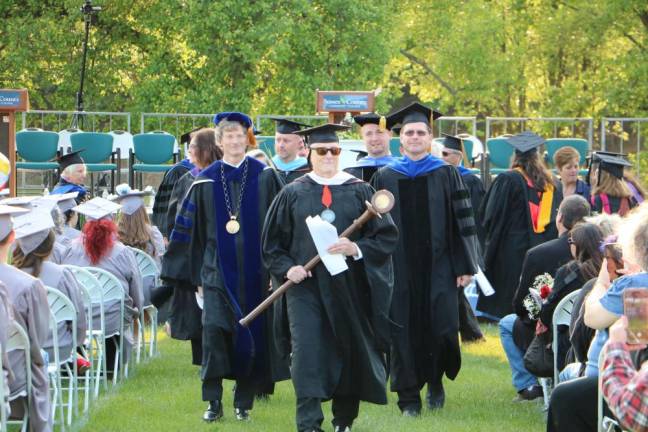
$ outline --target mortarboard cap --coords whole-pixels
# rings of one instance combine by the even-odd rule
[[[521,154],[536,150],[537,148],[545,142],[544,138],[530,131],[525,131],[508,138],[507,142],[514,147],[515,151],[519,154]]]
[[[117,212],[121,207],[121,205],[100,197],[96,197],[77,206],[72,209],[73,210],[84,215],[91,220],[99,220]]]
[[[443,146],[447,149],[458,151],[463,153],[464,149],[463,144],[463,140],[459,137],[443,133],[441,134],[443,135],[442,142]]]
[[[375,113],[369,113],[367,114],[358,115],[353,117],[354,121],[361,127],[367,124],[374,124],[378,125],[380,130],[391,130],[394,123],[387,121],[387,117],[379,115]]]
[[[56,161],[58,162],[60,172],[64,171],[67,167],[72,165],[79,164],[84,164],[84,161],[79,154],[85,150],[79,150],[77,151],[71,152],[67,154],[57,157]]]
[[[410,123],[422,122],[429,126],[431,125],[432,121],[442,116],[442,114],[418,102],[415,102],[387,116],[388,123],[392,124],[401,123],[401,127]]]
[[[15,197],[7,198],[0,200],[0,204],[11,206],[23,207],[29,209],[31,208],[31,203],[36,199],[41,197],[35,196],[23,196],[21,197]]]
[[[121,212],[128,215],[132,215],[140,208],[144,205],[143,197],[153,194],[149,191],[142,191],[135,189],[130,189],[127,183],[116,187],[118,195],[112,199],[121,205]]]
[[[55,225],[50,213],[51,208],[48,209],[42,208],[35,208],[31,211],[16,217],[13,220],[17,243],[20,248],[25,255],[29,254],[42,244],[49,234],[51,230]]]
[[[349,130],[351,127],[338,124],[326,124],[294,132],[297,134],[306,137],[306,140],[309,145],[316,143],[340,142],[336,132]]]
[[[53,194],[49,195],[50,198],[56,200],[58,207],[61,213],[64,213],[77,205],[76,201],[77,195],[78,197],[78,192],[71,192],[64,194]]]
[[[0,241],[3,241],[7,236],[13,229],[12,215],[16,215],[30,211],[23,208],[0,204]]]
[[[215,115],[213,121],[216,126],[221,122],[225,120],[229,121],[236,122],[242,125],[245,130],[249,129],[253,125],[252,121],[250,117],[243,113],[237,112],[222,112]]]
[[[400,135],[400,132],[402,128],[402,125],[399,123],[398,123],[392,127],[391,130],[396,136]]]
[[[293,134],[297,131],[301,130],[303,126],[303,128],[310,128],[311,126],[306,124],[280,117],[268,117],[272,120],[276,122],[276,132],[282,134]]]
[[[632,164],[626,160],[616,154],[607,152],[594,152],[591,156],[591,164],[599,163],[599,169],[606,171],[617,178],[622,179],[623,175],[624,167],[628,166],[632,166]]]
[[[368,156],[368,152],[364,150],[349,150],[356,153],[357,153],[356,161],[357,160],[359,160],[363,158]]]
[[[206,128],[201,126],[181,135],[180,140],[180,144],[188,144],[195,133]]]

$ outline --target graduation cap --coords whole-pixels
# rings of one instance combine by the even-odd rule
[[[27,255],[37,248],[48,236],[50,232],[55,226],[54,222],[51,216],[50,211],[42,208],[38,208],[19,216],[14,217],[13,221],[16,238],[18,245],[24,254]]]
[[[58,163],[60,172],[64,171],[67,167],[72,165],[79,164],[84,164],[84,161],[79,154],[85,150],[79,150],[77,151],[71,152],[67,154],[59,156],[56,160]]]
[[[522,154],[536,150],[537,148],[545,142],[544,138],[530,131],[524,131],[509,138],[507,141],[510,145],[514,147],[517,154]]]
[[[443,136],[442,141],[443,146],[447,149],[458,151],[463,153],[464,149],[463,145],[463,141],[460,137],[442,133]]]
[[[60,212],[64,213],[77,205],[76,201],[77,195],[78,197],[78,192],[72,192],[64,194],[52,194],[48,196],[51,199],[55,200]]]
[[[618,179],[622,179],[623,175],[624,167],[633,165],[631,163],[614,153],[606,152],[595,152],[591,154],[590,167],[590,171],[593,164],[598,163],[600,169],[606,171]],[[600,176],[599,181],[600,183]]]
[[[13,229],[12,215],[16,215],[30,211],[23,208],[0,204],[0,241],[3,241],[9,234]]]
[[[395,124],[397,125],[392,126],[391,131],[396,135],[400,135],[400,132],[402,128],[402,125],[399,123]]]
[[[242,125],[244,129],[248,129],[252,127],[253,123],[250,117],[243,113],[237,112],[222,112],[215,115],[213,121],[216,126],[221,122],[225,120],[238,123]]]
[[[374,124],[378,125],[381,131],[390,130],[394,123],[388,122],[386,116],[381,116],[375,113],[369,113],[367,114],[358,115],[353,117],[354,121],[361,127],[367,124]]]
[[[340,142],[336,132],[349,130],[350,126],[329,123],[322,125],[294,132],[295,134],[306,137],[306,140],[309,145],[316,143]]]
[[[140,208],[144,205],[143,197],[153,194],[149,191],[142,191],[135,189],[131,190],[127,184],[120,185],[116,188],[118,195],[112,199],[121,205],[121,212],[128,215],[132,215]]]
[[[351,151],[357,153],[356,161],[357,160],[359,160],[363,158],[368,156],[368,152],[364,150],[355,150],[353,149],[349,151]]]
[[[73,210],[84,215],[91,220],[99,220],[117,212],[121,207],[121,205],[100,197],[96,197],[77,206],[72,209]]]
[[[282,134],[293,134],[297,131],[301,130],[303,126],[305,128],[310,128],[311,126],[306,124],[290,120],[285,118],[279,117],[268,117],[272,120],[276,122],[276,132]]]
[[[188,144],[191,140],[192,137],[199,131],[206,128],[201,126],[192,130],[181,135],[180,140],[180,144]]]
[[[36,196],[23,196],[21,197],[15,197],[7,198],[0,200],[0,204],[10,206],[22,207],[27,209],[31,209],[31,202],[40,197]]]
[[[418,102],[415,102],[387,116],[387,121],[392,124],[401,123],[401,127],[410,123],[422,122],[429,126],[431,125],[432,121],[442,116],[442,114]]]

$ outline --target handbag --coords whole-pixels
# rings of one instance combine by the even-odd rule
[[[551,341],[551,331],[547,331],[536,335],[531,342],[523,357],[524,365],[529,372],[538,377],[549,378],[553,377],[554,370],[553,359],[553,353]]]

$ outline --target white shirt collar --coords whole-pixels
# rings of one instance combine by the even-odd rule
[[[236,165],[232,164],[228,162],[224,159],[222,159],[223,163],[227,164],[227,165],[235,168],[239,168],[245,160],[247,156],[246,156]]]
[[[343,171],[337,173],[331,178],[325,178],[318,175],[313,172],[306,173],[310,178],[317,183],[323,185],[340,185],[344,183],[350,179],[355,178],[354,176],[350,174]]]

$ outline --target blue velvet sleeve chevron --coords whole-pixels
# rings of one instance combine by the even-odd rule
[[[170,240],[181,243],[190,243],[191,237],[190,233],[191,233],[193,226],[193,222],[195,217],[196,205],[190,201],[189,195],[183,202],[180,211],[176,217],[174,228],[171,233]]]

